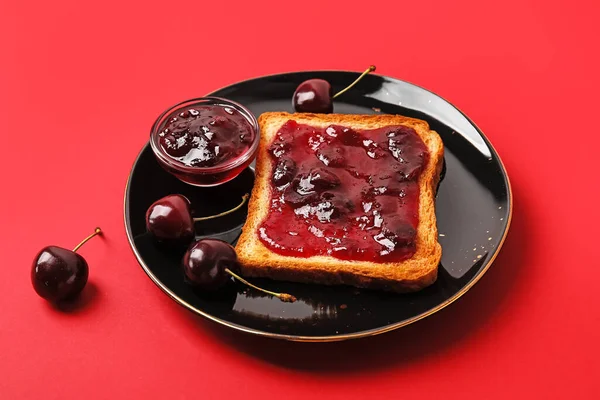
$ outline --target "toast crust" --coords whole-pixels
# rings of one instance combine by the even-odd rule
[[[365,288],[398,292],[410,292],[419,290],[435,282],[442,251],[438,239],[435,211],[435,192],[438,184],[443,163],[443,144],[438,134],[430,129],[427,122],[420,120],[397,115],[362,115],[267,112],[259,117],[261,135],[256,167],[256,177],[248,208],[248,216],[237,244],[236,248],[243,275],[253,277],[263,277],[279,280],[330,285],[342,284]],[[270,203],[270,178],[272,174],[272,164],[267,150],[280,127],[289,120],[317,127],[325,127],[332,124],[367,130],[393,125],[403,125],[413,128],[427,147],[430,154],[429,161],[419,177],[419,220],[416,236],[416,253],[410,258],[401,262],[376,263],[365,261],[349,261],[321,255],[304,258],[281,255],[273,252],[260,241],[257,232],[259,226],[268,215]]]

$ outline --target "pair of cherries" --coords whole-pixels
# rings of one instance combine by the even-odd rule
[[[235,250],[229,243],[216,239],[203,239],[195,241],[195,223],[227,215],[241,208],[250,196],[246,193],[237,206],[227,211],[214,215],[203,217],[193,218],[190,207],[192,203],[184,196],[176,194],[166,196],[153,203],[148,209],[146,215],[146,228],[158,242],[174,247],[189,246],[183,257],[182,264],[187,283],[204,291],[213,292],[222,288],[231,281],[231,277],[255,289],[276,297],[285,302],[291,302],[296,301],[295,297],[285,293],[278,293],[265,290],[254,285],[239,276],[239,264]]]
[[[312,79],[302,82],[297,88],[293,96],[293,104],[295,111],[299,112],[314,113],[329,113],[333,112],[333,100],[347,91],[355,85],[365,76],[371,72],[375,71],[376,67],[372,64],[368,69],[363,72],[357,79],[344,89],[334,95],[330,83],[322,79]]]

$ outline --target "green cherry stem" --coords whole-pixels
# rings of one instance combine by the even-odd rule
[[[340,91],[331,97],[334,99],[336,98],[350,89],[354,86],[365,76],[371,72],[376,71],[376,66],[372,65],[362,73],[357,79],[344,89]]]
[[[212,219],[224,216],[234,212],[241,208],[246,202],[249,197],[249,193],[247,193],[242,196],[242,200],[240,204],[233,208],[224,212],[214,215],[207,216],[203,217],[193,218],[194,222],[203,221]]]
[[[77,252],[77,250],[93,237],[102,233],[101,229],[98,227],[96,227],[94,232],[81,241],[73,250],[73,252]]]
[[[278,298],[283,302],[293,302],[297,301],[296,297],[286,293],[278,293],[266,290],[252,284],[239,276],[230,270],[231,269],[226,268],[225,271],[235,279],[250,287],[262,292]]]

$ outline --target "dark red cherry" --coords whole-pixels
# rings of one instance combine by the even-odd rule
[[[302,82],[295,91],[293,97],[293,104],[295,112],[314,113],[329,113],[333,112],[333,100],[351,88],[367,74],[375,70],[375,66],[371,66],[366,70],[353,82],[344,89],[333,95],[330,83],[322,79],[312,79]]]
[[[101,233],[100,228],[96,228],[95,232],[84,240],[72,250],[67,249],[55,246],[49,246],[42,249],[37,255],[34,260],[31,271],[31,279],[34,289],[38,295],[47,300],[54,302],[71,299],[77,296],[84,288],[87,282],[89,273],[88,265],[84,258],[76,252],[82,245],[94,236]]]
[[[169,195],[160,199],[152,204],[147,211],[146,216],[146,225],[147,229],[158,241],[173,244],[177,244],[188,245],[194,238],[194,221],[191,214],[190,207],[190,201],[185,197],[181,195]]]
[[[333,95],[330,83],[321,79],[311,79],[301,83],[296,90],[293,97],[293,101],[294,109],[298,112],[321,113],[331,113],[333,110]]]
[[[224,241],[213,239],[203,239],[193,244],[184,255],[183,262],[183,269],[188,282],[192,285],[208,291],[214,291],[223,287],[231,280],[231,276],[226,272],[227,269],[234,271],[238,270],[238,264],[236,252],[232,246]]]
[[[238,275],[239,267],[236,251],[230,244],[223,241],[215,239],[203,239],[196,242],[188,249],[183,258],[182,265],[187,282],[191,285],[207,292],[213,292],[225,287],[232,277],[246,285],[262,292],[278,298],[284,302],[293,302],[297,300],[294,296],[284,293],[277,293],[260,288],[250,283]]]
[[[248,198],[248,194],[243,194],[241,203],[235,207],[219,214],[202,217],[193,218],[190,209],[191,205],[189,200],[183,195],[176,194],[163,197],[152,204],[148,209],[146,215],[146,224],[147,230],[159,241],[171,245],[189,245],[193,240],[195,236],[194,223],[227,215],[241,208]]]

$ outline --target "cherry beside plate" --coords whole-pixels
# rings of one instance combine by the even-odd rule
[[[218,187],[198,188],[184,184],[160,168],[148,144],[143,148],[134,164],[127,184],[124,213],[127,236],[137,259],[146,273],[159,288],[184,307],[213,321],[234,329],[263,336],[298,341],[331,341],[370,336],[402,327],[434,313],[457,299],[478,281],[490,266],[500,250],[509,228],[512,209],[512,196],[507,174],[496,152],[480,130],[459,110],[436,94],[404,81],[376,75],[368,75],[351,90],[334,101],[334,112],[353,114],[399,114],[426,120],[441,137],[445,146],[445,175],[439,187],[436,202],[437,223],[443,252],[437,281],[431,286],[414,294],[395,294],[364,290],[344,286],[332,287],[256,279],[251,280],[266,289],[293,294],[299,300],[294,303],[284,303],[236,283],[218,294],[209,296],[198,292],[184,283],[180,262],[182,254],[157,248],[145,228],[145,212],[154,201],[168,194],[181,193],[191,200],[196,216],[214,214],[238,205],[242,194],[251,192],[254,176],[250,167],[234,180]],[[227,98],[243,104],[257,116],[266,111],[292,111],[292,95],[298,84],[307,79],[320,78],[330,82],[335,93],[357,78],[358,73],[335,71],[314,71],[273,75],[241,82],[218,90],[209,95]],[[244,207],[229,216],[197,225],[197,236],[218,238],[235,243],[248,210]]]

